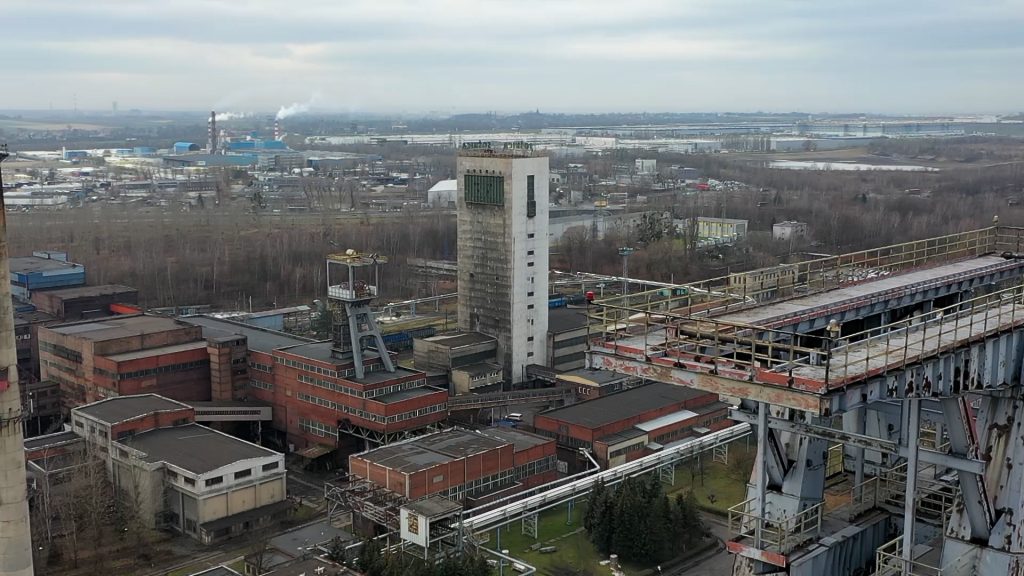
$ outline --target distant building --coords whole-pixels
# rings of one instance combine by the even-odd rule
[[[81,265],[68,261],[68,253],[59,251],[35,251],[32,256],[10,258],[9,263],[11,278],[11,289],[14,296],[28,300],[34,290],[65,288],[84,285],[86,280],[85,268]]]
[[[91,457],[101,459],[119,495],[137,499],[140,516],[150,528],[170,528],[208,544],[247,532],[287,516],[292,508],[286,497],[284,455],[194,423],[193,409],[187,405],[151,393],[107,399],[72,410],[70,431],[25,440],[26,460],[35,485],[53,487],[73,480],[77,467],[88,464]],[[41,498],[51,490],[40,490]]]
[[[87,321],[40,328],[38,333],[41,378],[59,382],[65,410],[106,398],[153,391],[178,400],[209,400],[211,392],[210,373],[210,357],[200,328],[158,316],[135,315],[115,317],[98,321]]]
[[[449,378],[452,386],[450,390],[452,394],[465,394],[501,382],[502,367],[496,363],[497,340],[490,336],[474,332],[447,334],[414,340],[414,363],[416,368],[430,374],[443,374]],[[497,382],[494,377],[494,371],[498,372]]]
[[[696,238],[702,240],[716,240],[730,242],[739,241],[746,237],[748,228],[748,220],[705,217],[696,217],[695,223],[690,219],[681,220],[680,224],[685,235],[695,228]]]
[[[808,226],[806,223],[794,221],[785,221],[783,222],[775,223],[772,228],[773,238],[777,240],[789,241],[807,237],[808,231]]]
[[[657,173],[657,159],[641,159],[639,158],[635,160],[635,170],[637,174],[646,175],[653,175]]]
[[[560,373],[555,376],[555,383],[559,385],[568,386],[575,388],[576,394],[580,399],[587,400],[612,394],[640,386],[643,381],[637,377],[613,371],[584,368],[580,368]]]
[[[548,311],[547,355],[549,367],[556,371],[562,372],[583,368],[586,364],[587,334],[587,318],[585,310],[570,308],[555,308]]]
[[[439,181],[427,191],[426,204],[432,208],[454,208],[456,204],[458,191],[457,180],[453,179]]]
[[[349,474],[387,490],[408,501],[435,495],[472,507],[557,479],[555,445],[551,439],[508,428],[491,428],[477,431],[454,429],[415,438],[358,454],[349,456]]]
[[[685,438],[720,429],[728,425],[728,405],[719,401],[717,395],[684,387],[660,383],[653,383],[568,406],[540,413],[534,416],[534,427],[537,433],[556,440],[559,446],[560,459],[566,462],[570,471],[587,467],[577,451],[581,448],[591,451],[601,467],[612,467],[661,450],[667,445]]]
[[[481,332],[496,337],[498,344],[498,363],[502,366],[506,380],[516,384],[524,379],[527,364],[546,364],[547,294],[549,246],[548,233],[549,177],[548,158],[520,144],[510,143],[502,147],[466,147],[461,150],[457,158],[458,190],[458,321],[460,330]]]
[[[119,304],[132,306],[138,304],[138,291],[130,287],[118,285],[95,285],[33,292],[31,299],[38,310],[54,316],[64,322],[68,322],[111,315],[111,305]]]

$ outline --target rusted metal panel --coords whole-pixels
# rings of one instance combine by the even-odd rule
[[[726,541],[726,547],[729,552],[735,554],[777,566],[782,568],[786,568],[788,564],[788,559],[785,555],[756,548],[732,541]]]
[[[825,401],[821,396],[811,393],[779,386],[751,381],[745,381],[707,373],[699,373],[672,366],[651,363],[636,359],[617,357],[591,350],[589,354],[592,367],[616,371],[664,383],[685,386],[725,396],[752,400],[820,415],[828,413]]]

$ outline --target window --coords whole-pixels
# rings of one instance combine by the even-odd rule
[[[168,469],[166,472],[167,477],[172,480],[176,480],[179,477],[178,473],[172,470]]]
[[[527,175],[527,217],[532,218],[536,216],[535,185],[535,179],[534,175]]]
[[[218,485],[223,483],[223,479],[222,475],[217,477],[214,477],[206,480],[204,484],[207,487]]]
[[[534,309],[534,304],[529,304],[527,307],[528,310],[530,310]]]
[[[130,438],[134,436],[136,431],[132,429],[127,429],[129,430],[124,430],[120,431],[117,435],[117,440],[124,440]]]
[[[535,236],[535,234],[533,233],[528,233],[527,236],[528,239],[533,239]]]
[[[527,256],[533,256],[535,252],[534,250],[528,250],[527,252]]]
[[[275,461],[275,462],[270,463],[262,465],[262,470],[263,472],[267,472],[278,469],[279,465],[279,463]]]
[[[532,342],[534,341],[534,337],[533,336],[529,336],[527,339],[527,342]]]
[[[252,469],[246,469],[236,472],[233,479],[238,480],[252,476]]]
[[[534,296],[534,292],[532,291],[531,291],[527,293],[527,297],[532,297]]]
[[[196,484],[196,483],[195,479],[188,477],[183,477],[184,483],[189,486],[193,486],[193,488]]]
[[[536,264],[532,261],[529,261],[527,264],[528,267],[532,267]]]
[[[490,176],[470,174],[464,175],[464,198],[467,203],[500,206],[504,204],[504,176]]]

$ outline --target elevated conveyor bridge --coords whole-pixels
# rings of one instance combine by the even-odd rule
[[[1024,574],[1024,514],[1013,514],[1024,506],[1024,436],[1020,433],[1024,409],[1021,390],[1024,348],[1024,261],[1021,257],[1024,228],[993,227],[598,301],[590,308],[589,365],[716,393],[740,405],[732,417],[756,427],[759,454],[746,500],[733,513],[734,538],[727,544],[737,556],[736,575],[783,571],[793,575],[854,574],[876,565],[892,571],[894,556],[903,562],[900,574],[912,574],[923,543],[915,539],[918,512],[927,500],[945,502],[944,535],[928,565],[943,566],[945,575]],[[829,444],[844,443],[854,494],[863,511],[844,519],[823,516],[825,460]],[[922,416],[937,427],[939,440],[934,447],[921,448]],[[885,499],[867,498],[873,482],[885,482]],[[921,478],[926,466],[948,471],[944,476]]]

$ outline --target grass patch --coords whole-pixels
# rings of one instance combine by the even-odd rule
[[[746,447],[743,442],[731,444],[729,451],[729,465],[713,461],[710,453],[702,454],[701,467],[695,458],[679,464],[675,472],[675,483],[665,491],[671,496],[693,490],[698,505],[702,508],[726,514],[729,508],[746,499],[747,482],[752,471],[754,450]]]
[[[579,574],[608,574],[608,567],[599,565],[601,561],[606,559],[595,548],[582,529],[582,521],[585,510],[585,498],[576,502],[570,517],[567,505],[561,505],[541,513],[538,517],[537,531],[538,539],[522,534],[522,522],[518,521],[501,528],[500,543],[499,547],[497,530],[493,530],[488,533],[490,539],[486,546],[494,550],[505,549],[509,550],[509,555],[536,567],[541,574],[563,573],[569,571]],[[557,552],[550,554],[543,554],[529,549],[536,543],[557,546]],[[626,565],[623,569],[627,575],[640,573],[643,569]]]

